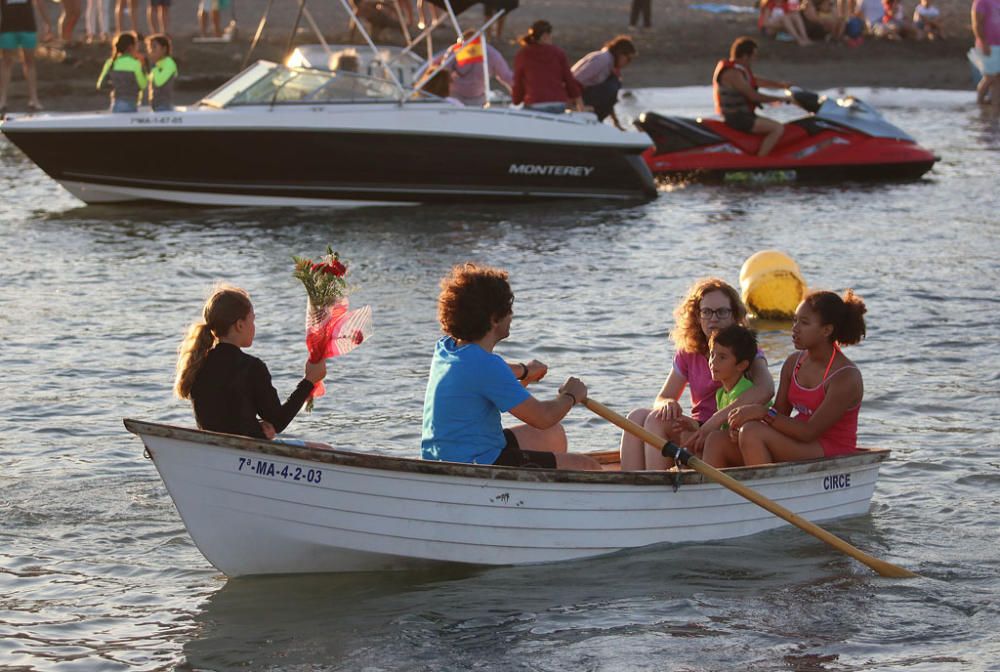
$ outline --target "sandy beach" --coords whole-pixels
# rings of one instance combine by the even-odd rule
[[[972,89],[972,82],[965,54],[971,43],[968,2],[944,0],[940,3],[947,39],[934,42],[867,40],[857,47],[819,42],[807,48],[763,38],[757,71],[773,77],[791,80],[806,88],[869,86],[945,89]],[[682,0],[655,0],[653,10],[653,28],[632,31],[640,56],[624,73],[626,87],[677,86],[707,84],[715,61],[724,55],[733,38],[756,32],[756,15],[748,13],[713,14],[695,9]],[[198,30],[193,6],[175,4],[171,20],[175,54],[181,73],[176,100],[182,104],[191,103],[240,70],[267,0],[237,0],[238,36],[232,43],[203,44],[192,41]],[[623,0],[524,0],[508,21],[499,48],[511,62],[518,48],[515,38],[535,20],[544,17],[553,23],[555,40],[573,61],[616,34],[628,31],[629,3]],[[94,82],[109,51],[107,44],[77,45],[64,49],[44,47],[39,52],[40,98],[49,110],[99,109],[106,105],[106,95],[94,91]],[[264,34],[253,58],[281,58],[287,43],[298,5],[290,0],[281,0],[273,5]],[[346,15],[338,2],[329,1],[308,5],[329,43],[348,43]],[[19,112],[26,104],[26,92],[17,67],[8,108]],[[463,26],[479,25],[483,15],[477,6],[460,17]],[[400,31],[386,28],[379,36],[379,42],[402,43]],[[295,43],[317,43],[311,30],[300,28]],[[449,29],[435,31],[435,44],[442,45],[451,40]],[[49,4],[50,15],[58,17],[59,5]],[[230,16],[223,12],[223,24]],[[82,24],[76,32],[82,38]]]

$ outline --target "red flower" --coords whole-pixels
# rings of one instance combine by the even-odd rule
[[[364,340],[364,334],[360,331],[355,331],[352,337],[352,340],[355,345],[361,345]]]
[[[340,261],[336,259],[331,262],[330,267],[332,274],[338,277],[343,277],[346,273],[347,269],[345,265],[340,262]]]

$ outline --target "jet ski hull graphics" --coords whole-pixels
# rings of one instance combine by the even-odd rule
[[[623,134],[600,124],[516,111],[465,109],[448,105],[368,106],[353,110],[322,107],[223,110],[201,109],[162,114],[35,116],[3,123],[3,133],[49,175],[87,203],[152,200],[208,205],[359,205],[553,198],[615,199],[645,199],[655,196],[654,179],[640,156],[649,139],[639,133]]]
[[[817,114],[787,123],[783,137],[767,157],[756,157],[762,137],[736,131],[718,120],[671,117],[650,113],[644,113],[636,124],[651,136],[656,145],[642,155],[652,171],[659,177],[675,179],[725,180],[760,179],[780,181],[905,180],[919,178],[932,168],[937,158],[902,131],[889,124],[875,111],[860,101],[824,101]],[[840,110],[846,106],[850,112]]]

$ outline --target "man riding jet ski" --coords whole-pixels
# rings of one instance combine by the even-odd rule
[[[656,176],[678,179],[737,180],[764,178],[768,181],[815,180],[916,179],[931,169],[937,158],[900,129],[886,121],[874,108],[853,97],[834,99],[794,88],[781,97],[761,94],[756,87],[786,87],[788,83],[755,77],[750,66],[758,46],[749,38],[741,38],[732,44],[729,60],[719,61],[713,77],[716,109],[723,119],[692,119],[647,112],[640,115],[635,125],[648,134],[655,144],[643,153],[644,160]],[[764,102],[793,102],[811,114],[784,124],[756,115],[756,108]]]
[[[750,67],[759,46],[749,37],[740,37],[732,43],[729,60],[720,60],[713,75],[713,89],[716,112],[721,115],[728,126],[742,132],[765,136],[756,155],[765,157],[779,141],[784,131],[784,125],[774,120],[756,115],[756,108],[766,102],[789,102],[789,96],[772,96],[758,92],[758,86],[774,89],[789,89],[791,83],[755,77]]]

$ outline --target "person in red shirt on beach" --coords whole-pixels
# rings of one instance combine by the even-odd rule
[[[548,21],[540,20],[532,24],[530,31],[518,40],[522,46],[515,59],[512,101],[515,105],[523,103],[528,109],[554,113],[564,113],[568,103],[578,111],[582,111],[582,89],[573,76],[566,56],[562,49],[552,44],[552,26]]]

